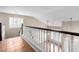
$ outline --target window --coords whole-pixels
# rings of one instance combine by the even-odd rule
[[[9,27],[12,28],[20,28],[23,22],[23,18],[15,17],[9,17]]]

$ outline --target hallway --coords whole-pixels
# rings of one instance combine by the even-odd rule
[[[0,52],[34,52],[34,50],[32,49],[33,48],[29,46],[28,43],[25,42],[25,41],[20,38],[22,37],[14,37],[16,38],[11,38],[4,40],[0,42]]]

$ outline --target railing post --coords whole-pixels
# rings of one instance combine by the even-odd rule
[[[44,42],[43,40],[43,45],[44,49],[43,47],[44,51],[46,51],[45,40],[46,39],[45,36],[45,30],[43,30],[43,38]]]
[[[58,44],[58,52],[60,52],[60,44]],[[58,42],[60,38],[60,33],[58,33]]]
[[[61,51],[64,52],[64,44],[65,36],[62,32],[61,35],[61,40],[62,44],[61,47]]]
[[[55,52],[55,44],[53,42],[53,52]],[[53,32],[53,41],[55,37],[55,32]]]
[[[23,23],[22,26],[22,30],[21,34],[23,34]]]
[[[46,50],[48,53],[48,31],[46,31]]]
[[[73,42],[74,38],[72,34],[71,36],[71,52],[73,52]]]
[[[49,31],[49,52],[51,52],[51,31]]]
[[[43,47],[42,36],[42,29],[41,32],[41,48],[43,52]]]
[[[40,29],[39,32],[39,45],[41,48],[40,36]]]
[[[47,31],[45,29],[44,32],[45,37],[44,40],[45,38],[44,43],[45,47],[45,51],[47,51]]]

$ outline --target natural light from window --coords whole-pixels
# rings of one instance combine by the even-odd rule
[[[23,23],[23,18],[17,17],[9,17],[9,27],[12,28],[20,28]]]

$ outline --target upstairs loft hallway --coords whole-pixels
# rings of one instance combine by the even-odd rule
[[[47,7],[37,7],[39,6],[35,7],[29,7],[31,6],[27,7],[28,6],[20,7],[10,7],[6,6],[4,7],[0,7],[0,22],[2,23],[2,27],[3,27],[1,31],[2,32],[1,36],[2,34],[2,40],[0,48],[1,47],[2,49],[1,50],[9,51],[10,50],[7,49],[15,46],[16,43],[17,46],[17,42],[22,41],[18,44],[18,48],[15,47],[15,49],[11,50],[10,51],[23,51],[28,50],[28,49],[24,48],[25,44],[21,45],[21,47],[20,48],[23,47],[24,49],[19,49],[19,46],[21,43],[21,42],[26,41],[24,42],[28,43],[26,46],[29,44],[34,50],[38,52],[75,52],[79,51],[79,39],[78,41],[79,37],[79,23],[78,16],[79,18],[78,14],[79,16],[78,10],[79,12],[79,7],[53,7],[55,6]],[[22,40],[15,39],[13,38],[19,37],[19,34],[22,39]],[[9,47],[7,47],[11,44],[14,44]],[[9,38],[13,39],[11,40],[11,42]],[[22,23],[23,25],[21,28]],[[8,41],[9,43],[9,44],[7,43]],[[77,19],[78,21],[75,20]],[[5,44],[7,45],[2,45]],[[5,49],[3,48],[6,47]],[[6,40],[6,44],[5,42]],[[71,17],[73,18],[70,18]]]
[[[36,51],[41,52],[39,51],[44,52],[66,52],[70,51],[68,52],[72,51],[78,51],[78,48],[77,46],[79,45],[74,46],[73,44],[75,44],[73,43],[77,44],[79,43],[74,41],[74,40],[78,40],[79,37],[76,36],[79,36],[79,33],[75,33],[71,32],[61,31],[48,29],[35,27],[23,26],[22,30],[23,28],[23,31],[21,33],[21,37],[17,37],[11,38],[4,40],[3,39],[0,43],[0,51],[3,52],[35,52]],[[61,33],[62,35],[64,33],[65,36],[64,36],[63,40],[61,39],[62,37]],[[74,47],[76,47],[77,49],[75,50]],[[66,45],[63,44],[64,42],[65,44]],[[29,28],[29,32],[28,30]],[[33,29],[35,30],[32,30]],[[51,35],[48,35],[49,34]]]

